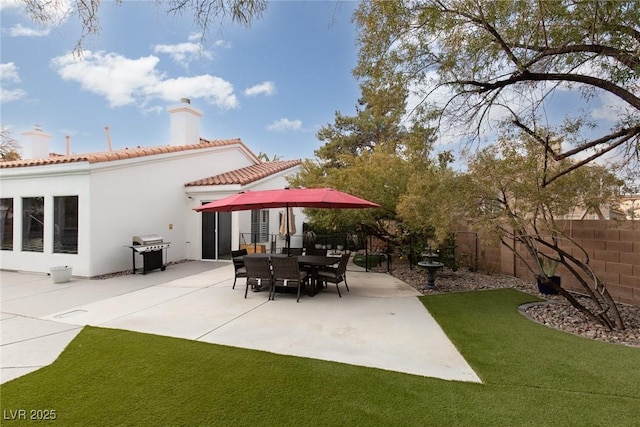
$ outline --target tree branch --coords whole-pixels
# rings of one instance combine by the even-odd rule
[[[572,163],[572,165],[565,169],[559,172],[555,175],[550,178],[543,186],[545,186],[551,183],[562,176],[567,174],[572,171],[598,158],[629,140],[633,135],[623,138],[613,143],[598,151],[594,154],[578,162]]]
[[[547,141],[530,128],[521,122],[517,117],[511,122],[521,129],[528,135],[545,147],[546,152],[550,153],[552,158],[557,161],[567,158],[598,146],[605,145],[605,147],[597,151],[592,155],[578,162],[574,162],[568,167],[562,170],[548,179],[544,178],[543,187],[544,187],[564,175],[590,162],[625,143],[635,137],[640,137],[640,126],[622,129],[616,132],[586,143],[580,144],[576,148],[559,153],[547,144]]]
[[[521,74],[516,74],[506,79],[493,82],[484,82],[473,80],[461,80],[454,83],[458,84],[471,86],[480,88],[476,92],[481,93],[509,86],[518,83],[532,81],[562,81],[580,83],[599,88],[611,93],[617,96],[635,108],[640,110],[640,98],[621,87],[605,80],[590,76],[576,74],[556,73],[533,73],[526,71]]]
[[[632,70],[640,65],[640,58],[634,56],[633,52],[620,50],[609,46],[582,44],[583,45],[569,45],[561,47],[553,48],[538,46],[529,46],[521,44],[516,44],[511,46],[514,47],[539,52],[539,56],[538,54],[523,66],[527,69],[541,59],[552,56],[556,56],[575,53],[594,53],[598,55],[603,55],[615,59]]]

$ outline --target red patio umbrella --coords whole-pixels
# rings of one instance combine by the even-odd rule
[[[331,188],[286,188],[282,189],[242,192],[193,208],[198,212],[227,212],[245,210],[298,207],[340,209],[352,209],[375,208],[380,207],[380,205]],[[287,226],[287,248],[289,243],[289,235]],[[287,223],[288,225],[288,209],[286,209],[287,215]]]

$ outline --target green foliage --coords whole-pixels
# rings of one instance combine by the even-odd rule
[[[602,281],[597,278],[588,264],[589,260],[582,248],[562,232],[556,221],[563,215],[569,214],[577,208],[595,209],[615,202],[620,181],[605,168],[593,166],[583,167],[561,176],[550,184],[544,185],[547,174],[555,174],[558,168],[564,168],[566,160],[548,165],[545,158],[545,149],[537,144],[527,133],[516,140],[505,139],[480,151],[470,163],[465,187],[461,187],[459,201],[467,217],[472,219],[474,228],[486,236],[492,237],[511,250],[534,276],[549,277],[550,272],[555,273],[555,261],[561,264],[593,299],[596,309],[583,305],[568,292],[560,290],[561,294],[593,321],[599,322],[611,329],[624,327],[615,303],[607,291]],[[560,236],[570,243],[560,244]]]
[[[540,262],[541,266],[543,272],[546,277],[554,277],[556,270],[559,265],[559,261],[553,258],[550,258],[545,256],[539,255],[537,260]]]
[[[444,242],[448,237],[450,233],[456,230],[465,214],[464,209],[460,208],[460,198],[464,193],[461,188],[466,181],[466,177],[449,169],[430,168],[413,174],[408,182],[407,190],[399,199],[397,210],[404,227],[412,232],[432,237],[436,244]]]
[[[304,233],[303,237],[303,241],[304,247],[310,247],[314,245],[316,240],[317,234],[315,231],[311,230],[306,230]]]
[[[418,124],[407,126],[401,123],[405,92],[395,90],[398,86],[391,86],[379,91],[373,91],[365,83],[362,87],[363,93],[355,116],[351,117],[336,113],[335,123],[323,127],[318,133],[318,138],[325,143],[316,153],[318,160],[304,162],[299,175],[288,182],[293,186],[318,187],[327,186],[379,203],[383,208],[374,210],[334,210],[310,209],[304,210],[314,231],[325,230],[329,233],[347,233],[362,230],[381,236],[388,233],[389,223],[397,220],[396,209],[400,198],[406,191],[412,175],[430,167],[431,161],[429,157],[433,141],[433,131]]]
[[[381,265],[384,260],[385,262],[385,257],[379,254],[366,256],[363,254],[356,254],[353,259],[353,263],[363,268],[371,268],[376,267]]]
[[[437,252],[439,256],[438,261],[443,263],[447,267],[454,271],[458,269],[459,265],[455,257],[455,249],[456,245],[455,234],[451,233],[447,237],[437,248]]]
[[[413,265],[422,260],[421,254],[425,252],[430,243],[433,239],[433,234],[432,230],[426,230],[424,233],[410,232],[403,228],[403,232],[394,239],[393,253],[401,258],[405,259]]]
[[[261,151],[262,152],[259,152],[257,156],[260,160],[264,162],[277,161],[281,160],[281,156],[274,154],[271,158],[265,153]]]
[[[559,0],[533,3],[522,0],[508,2],[455,0],[445,1],[421,0],[410,2],[394,1],[362,2],[354,18],[358,24],[359,62],[354,72],[361,80],[362,95],[353,117],[336,112],[335,123],[322,128],[317,137],[325,143],[316,153],[318,161],[306,163],[296,185],[334,187],[380,203],[384,209],[357,213],[334,211],[309,212],[313,224],[321,229],[345,231],[364,228],[380,235],[387,233],[390,221],[400,224],[393,243],[400,244],[403,233],[440,244],[471,215],[475,222],[500,240],[502,227],[524,228],[546,222],[549,217],[567,214],[578,206],[597,213],[612,197],[617,178],[597,166],[582,168],[583,162],[568,160],[587,149],[604,150],[617,144],[632,144],[638,141],[640,100],[636,94],[638,59],[632,52],[637,47],[636,32],[640,9],[634,0],[617,3],[597,1],[574,2]],[[582,133],[594,124],[587,116],[568,111],[563,121],[545,122],[543,113],[556,90],[577,90],[587,102],[597,95],[612,94],[628,105],[609,137],[591,145]],[[455,173],[448,168],[454,157],[450,150],[433,155],[434,131],[428,126],[437,120],[440,134],[477,137],[490,118],[499,117],[503,127],[502,141],[472,157],[472,174]],[[422,100],[413,110],[410,121],[405,116],[409,94]]]
[[[391,0],[382,2],[362,2],[355,15],[359,30],[359,61],[354,73],[372,87],[388,87],[391,81],[410,89],[414,97],[420,101],[413,112],[423,124],[437,121],[441,133],[477,139],[487,127],[502,123],[506,129],[526,130],[541,147],[545,145],[547,130],[552,128],[568,143],[548,151],[548,159],[574,158],[576,163],[567,163],[553,175],[548,175],[546,183],[605,154],[615,147],[622,147],[626,161],[637,160],[640,143],[640,100],[637,89],[640,77],[640,59],[638,55],[638,23],[640,19],[640,4],[634,0],[625,1],[517,0],[513,1],[427,0],[412,1]],[[619,106],[611,106],[618,118],[613,128],[598,129],[588,110],[601,107],[602,97],[614,97]],[[583,111],[570,104],[563,113],[550,115],[549,105],[563,90],[581,95],[587,108]]]
[[[551,231],[559,229],[555,224],[555,218],[571,213],[576,209],[594,209],[615,203],[617,199],[617,192],[621,183],[617,178],[603,167],[591,166],[575,170],[548,185],[544,186],[545,174],[553,174],[568,161],[560,162],[545,166],[544,150],[524,134],[519,140],[503,140],[480,151],[469,164],[469,170],[464,200],[464,209],[475,220],[475,224],[484,230],[497,232],[500,238],[504,236],[504,226],[520,230],[526,230],[532,227],[542,230]]]

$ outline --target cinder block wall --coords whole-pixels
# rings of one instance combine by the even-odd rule
[[[559,224],[570,239],[561,240],[560,245],[569,250],[572,255],[582,260],[588,259],[591,267],[597,276],[604,282],[613,298],[619,302],[640,305],[640,221],[621,221],[582,220],[578,221],[565,221]],[[536,280],[533,273],[527,269],[525,263],[518,259],[511,251],[495,243],[483,241],[478,237],[477,251],[473,250],[475,235],[466,231],[457,234],[456,245],[456,255],[465,259],[473,259],[475,255],[467,256],[477,252],[479,270],[493,273],[498,272],[524,278],[532,281]],[[562,278],[562,286],[568,289],[583,293],[584,289],[572,275],[561,266],[556,273]],[[472,267],[472,263],[464,262],[467,266]],[[521,254],[526,256],[525,252],[521,250]],[[584,252],[577,248],[582,247]]]

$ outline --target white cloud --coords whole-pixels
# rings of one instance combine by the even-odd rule
[[[3,83],[8,82],[15,83],[19,83],[21,80],[18,73],[18,69],[13,62],[8,63],[4,63],[0,64],[0,81]]]
[[[148,88],[158,84],[162,79],[162,74],[155,69],[160,59],[154,56],[141,57],[137,59],[131,59],[112,53],[84,51],[82,59],[78,59],[71,54],[54,58],[51,62],[53,66],[63,79],[78,82],[83,89],[103,96],[108,100],[111,107],[116,107],[134,103],[137,96],[144,95]]]
[[[18,100],[24,97],[27,94],[21,89],[12,89],[0,88],[0,101],[2,104]]]
[[[106,97],[111,107],[117,107],[132,104],[138,104],[145,107],[147,102],[154,99],[160,99],[164,101],[175,101],[182,97],[201,98],[224,109],[235,108],[238,104],[237,99],[233,93],[233,85],[221,78],[209,75],[203,75],[190,77],[168,78],[156,68],[160,60],[154,55],[132,59],[113,53],[85,51],[81,60],[69,54],[55,58],[50,62],[63,79],[78,82],[84,90]]]
[[[225,48],[226,49],[230,49],[232,46],[231,42],[223,40],[218,40],[214,42],[214,45],[217,47]]]
[[[267,130],[274,131],[298,130],[302,128],[302,121],[298,120],[291,120],[284,118],[282,118],[267,126]]]
[[[2,104],[18,100],[22,98],[26,95],[25,91],[19,88],[14,88],[6,87],[12,84],[20,83],[21,79],[18,72],[18,69],[13,62],[0,64],[0,101]]]
[[[37,2],[38,6],[38,14],[42,22],[45,22],[47,27],[55,27],[60,25],[67,21],[69,17],[74,13],[74,6],[75,0],[50,0],[48,1],[41,1]],[[23,15],[28,17],[28,11],[24,0],[0,0],[0,11],[12,9],[20,9]],[[50,28],[39,30],[35,30],[23,27],[19,24],[12,28],[10,34],[13,36],[42,36],[41,31],[49,31]],[[17,34],[12,33],[17,30]]]
[[[613,122],[615,122],[625,115],[634,113],[633,112],[630,106],[620,98],[609,92],[605,92],[599,95],[600,106],[593,109],[591,113],[593,118],[597,120],[607,120]]]
[[[269,96],[275,94],[276,90],[275,83],[269,81],[265,81],[265,82],[255,85],[244,90],[244,95],[249,96],[254,96],[262,94]]]
[[[4,0],[0,1],[0,10],[3,10],[15,8],[24,8],[24,4],[22,0]]]
[[[9,35],[12,37],[19,37],[23,36],[28,37],[40,37],[48,35],[50,32],[50,28],[38,29],[27,27],[22,26],[21,24],[17,24],[9,30]]]
[[[174,101],[184,97],[195,99],[201,98],[212,104],[216,105],[224,109],[230,109],[235,108],[239,105],[237,98],[233,93],[234,89],[232,84],[219,77],[213,76],[207,74],[193,77],[181,77],[173,79],[166,79],[149,88],[149,94],[161,99],[169,101]]]
[[[213,59],[213,54],[211,51],[204,49],[202,33],[191,33],[187,38],[187,42],[172,44],[159,44],[154,46],[154,53],[167,54],[177,63],[188,69],[189,63],[203,59]],[[222,40],[218,40],[212,45],[217,48],[230,48],[231,44]]]
[[[189,42],[185,42],[183,43],[154,45],[154,53],[162,53],[170,55],[175,62],[188,67],[188,63],[201,58],[212,59],[212,53],[203,49],[199,43]]]

